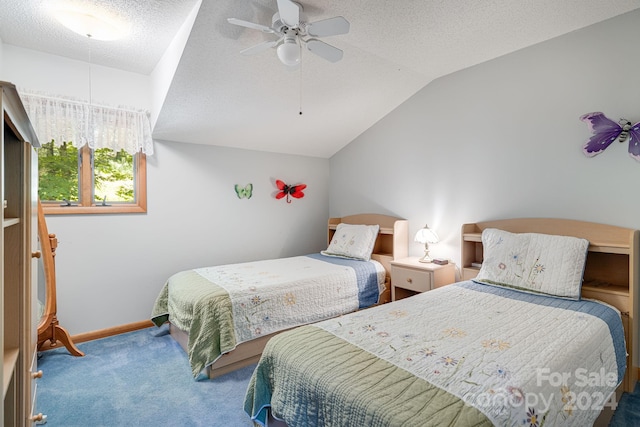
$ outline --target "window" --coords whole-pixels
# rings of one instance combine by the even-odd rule
[[[38,149],[39,172],[39,194],[45,214],[74,214],[127,213],[146,212],[146,157],[142,152],[132,155],[123,150],[116,152],[109,148],[90,149],[87,145],[79,148],[70,143],[56,144],[52,141]]]
[[[36,93],[20,90],[20,96],[41,143],[47,141],[38,151],[39,169],[39,195],[45,214],[146,213],[146,155],[153,155],[153,142],[148,111],[125,107],[116,108],[49,94]]]

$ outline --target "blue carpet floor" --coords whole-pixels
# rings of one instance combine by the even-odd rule
[[[47,415],[47,427],[127,427],[142,426],[192,427],[205,426],[251,427],[252,423],[242,408],[246,388],[255,364],[213,380],[197,381],[193,380],[185,353],[169,335],[164,327],[159,329],[155,327],[77,345],[87,355],[81,358],[73,357],[63,348],[42,353],[38,362],[45,375],[38,382],[37,411]],[[624,393],[611,423],[611,427],[640,426],[640,383],[633,394]]]
[[[633,393],[632,394],[624,393],[617,407],[609,427],[636,427],[640,426],[640,383],[637,383]]]
[[[72,357],[64,348],[43,352],[38,363],[45,375],[38,381],[37,398],[37,411],[47,415],[47,427],[101,426],[108,427],[143,426],[174,427],[225,426],[252,427],[252,422],[242,407],[246,388],[255,365],[250,366],[213,380],[197,381],[193,379],[185,353],[167,333],[167,329],[155,327],[103,339],[79,344],[79,348],[86,353],[84,357]]]

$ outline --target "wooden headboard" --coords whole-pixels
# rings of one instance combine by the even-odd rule
[[[408,256],[408,221],[400,218],[379,214],[358,214],[356,215],[330,218],[328,222],[328,234],[327,245],[331,240],[339,223],[343,223],[350,224],[379,225],[380,229],[372,254],[372,258],[383,265],[387,273],[387,277],[386,292],[380,297],[381,304],[390,301],[390,271],[391,267],[390,262],[396,259],[405,258]]]
[[[487,228],[495,228],[515,233],[526,233],[530,232],[578,237],[586,239],[590,242],[583,279],[582,297],[598,299],[614,306],[621,311],[628,353],[626,374],[623,386],[625,391],[632,393],[638,379],[638,341],[639,323],[638,309],[640,261],[640,230],[574,220],[542,218],[523,218],[489,221],[462,225],[462,260],[461,272],[463,280],[469,280],[477,275],[479,268],[472,265],[483,261],[483,251],[481,237],[482,231]]]

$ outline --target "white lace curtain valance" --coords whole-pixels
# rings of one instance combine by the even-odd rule
[[[77,147],[81,147],[87,144],[92,149],[109,148],[115,151],[124,150],[130,154],[141,152],[147,155],[153,155],[153,142],[148,111],[110,107],[90,104],[82,101],[20,91],[20,96],[38,137],[43,144],[54,140],[56,145],[60,145],[64,142],[70,142]]]

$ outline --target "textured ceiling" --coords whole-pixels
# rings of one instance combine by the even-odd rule
[[[196,2],[196,0],[60,0],[0,0],[0,39],[5,43],[87,62],[90,56],[93,63],[147,75],[151,73]],[[71,4],[91,4],[118,17],[131,21],[131,31],[126,38],[115,41],[106,41],[92,40],[90,47],[87,39],[76,34],[59,24],[50,12],[50,6],[64,2]]]
[[[555,37],[638,8],[638,0],[324,0],[300,0],[310,22],[341,15],[350,21],[351,27],[349,34],[323,38],[325,42],[344,50],[344,59],[332,64],[304,50],[301,69],[292,71],[280,63],[273,48],[252,56],[241,55],[239,51],[274,37],[258,31],[229,24],[225,19],[232,17],[267,25],[276,9],[276,0],[203,0],[154,129],[154,138],[323,157],[331,156],[435,78]],[[104,7],[130,19],[132,23],[131,35],[123,41],[92,43],[91,58],[93,63],[149,75],[197,1],[193,0],[92,0]],[[1,0],[0,38],[4,43],[87,61],[87,41],[61,27],[41,9],[46,0]]]

